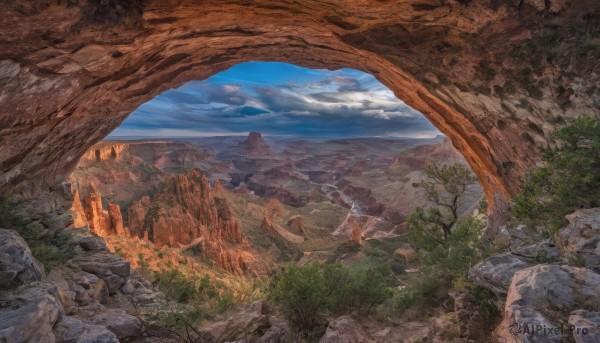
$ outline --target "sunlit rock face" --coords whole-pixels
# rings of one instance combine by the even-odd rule
[[[27,183],[50,185],[65,178],[87,148],[117,127],[137,106],[165,90],[193,79],[204,79],[235,64],[252,60],[281,61],[316,68],[355,68],[372,74],[409,105],[420,111],[453,141],[477,174],[490,202],[513,195],[519,189],[519,176],[538,161],[538,146],[548,145],[551,130],[580,114],[600,115],[599,50],[600,4],[597,0],[568,1],[506,0],[411,0],[401,1],[345,0],[274,2],[268,0],[246,1],[200,1],[118,0],[109,2],[44,0],[32,2],[13,1],[2,5],[3,18],[0,24],[0,191],[12,191]]]

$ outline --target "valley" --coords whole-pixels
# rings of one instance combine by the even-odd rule
[[[264,275],[274,264],[297,259],[304,255],[331,250],[349,240],[384,239],[401,235],[406,231],[405,218],[418,206],[428,205],[421,191],[411,185],[422,178],[425,166],[431,163],[466,163],[445,138],[421,139],[366,138],[329,140],[317,139],[263,138],[260,133],[251,133],[246,137],[214,137],[183,140],[103,141],[88,151],[70,177],[77,198],[74,207],[81,225],[89,223],[91,230],[101,236],[129,236],[151,242],[158,247],[167,246],[188,250],[199,249],[205,257],[225,271],[241,275],[249,274]],[[479,204],[481,189],[474,185],[462,210],[466,213]]]

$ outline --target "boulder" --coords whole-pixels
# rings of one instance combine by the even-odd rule
[[[330,321],[325,334],[319,341],[319,343],[376,343],[365,330],[362,326],[349,316],[343,316],[331,321]]]
[[[109,294],[115,294],[117,290],[119,290],[121,286],[125,283],[125,279],[123,277],[113,274],[103,277],[103,278],[108,288]]]
[[[87,305],[96,301],[100,303],[107,303],[109,296],[109,291],[105,281],[94,274],[87,273],[82,271],[75,274],[71,287],[71,290],[75,292],[75,301],[80,305]]]
[[[124,278],[128,277],[130,273],[130,262],[116,255],[102,251],[93,254],[87,255],[78,259],[77,262],[83,271],[94,274],[101,277],[115,274]]]
[[[105,327],[116,335],[118,339],[122,339],[136,337],[141,335],[143,331],[143,327],[139,319],[124,312],[125,311],[111,309],[106,312],[97,315],[92,318],[92,323],[98,325]]]
[[[508,253],[495,255],[485,259],[477,264],[469,270],[469,278],[477,284],[494,292],[499,297],[504,297],[507,293],[513,276],[516,272],[532,265],[526,258]]]
[[[516,249],[536,243],[542,241],[546,238],[543,231],[526,225],[521,224],[512,229],[506,231],[508,235],[510,242],[510,249],[512,250]]]
[[[76,310],[77,305],[75,300],[76,294],[71,288],[72,282],[66,278],[68,277],[70,279],[71,271],[66,272],[60,268],[53,268],[47,276],[45,281],[52,284],[56,287],[59,299],[66,313],[68,314]],[[70,276],[66,276],[67,274]]]
[[[107,285],[109,294],[115,294],[120,287],[126,283],[130,273],[130,262],[116,255],[103,251],[101,251],[96,253],[79,258],[76,262],[77,262],[83,271],[96,275],[102,279],[105,283]]]
[[[511,252],[495,255],[487,258],[477,264],[469,270],[469,278],[479,285],[492,291],[500,298],[506,296],[513,276],[517,271],[527,268],[536,264],[552,262],[558,260],[559,256],[556,247],[547,242],[541,242],[533,244],[515,249]]]
[[[58,342],[65,343],[118,343],[119,341],[114,333],[101,326],[87,324],[78,319],[70,317],[65,317],[58,322],[54,329],[54,334]]]
[[[556,237],[556,241],[560,254],[568,258],[573,258],[587,267],[597,272],[600,272],[600,208],[593,208],[591,209],[581,209],[565,217],[568,221],[568,225],[557,232]]]
[[[600,312],[594,312],[583,310],[572,311],[568,321],[570,331],[576,343],[595,343],[600,342]]]
[[[254,337],[271,326],[268,314],[267,302],[263,300],[259,300],[254,302],[246,309],[227,320],[215,323],[203,329],[201,333],[212,337],[212,341],[217,343],[240,340],[250,337]]]
[[[109,251],[104,240],[90,232],[87,228],[82,228],[80,229],[72,230],[72,241],[80,246],[83,250],[88,251],[103,251],[107,252]]]
[[[37,259],[33,257],[31,251],[26,243],[16,231],[5,229],[0,229],[0,286],[7,286],[13,283],[21,284],[32,281],[39,281],[45,276],[42,264]]]
[[[10,302],[15,304],[21,302],[20,306],[15,309],[5,308],[0,311],[0,342],[9,343],[53,343],[57,341],[53,332],[53,328],[63,310],[56,294],[56,289],[53,285],[39,282],[34,282],[32,286],[23,293],[12,299]]]
[[[562,324],[567,323],[570,313],[583,307],[591,311],[600,311],[600,275],[588,269],[562,265],[537,265],[519,271],[514,274],[507,296],[504,312],[504,318],[497,331],[497,336],[509,342],[542,342],[546,343],[557,342],[563,342],[567,340],[564,333],[556,332],[556,328],[560,328]],[[532,332],[537,326],[548,328],[546,332]]]
[[[260,338],[257,343],[283,343],[286,341],[286,337],[288,333],[288,328],[281,326],[271,326]]]

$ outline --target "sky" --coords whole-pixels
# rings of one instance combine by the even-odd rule
[[[307,137],[363,137],[370,136],[433,137],[440,132],[418,112],[397,99],[392,92],[371,75],[352,69],[342,69],[333,71],[309,69],[290,64],[274,62],[247,62],[235,66],[202,81],[191,81],[178,88],[164,92],[136,109],[108,138],[157,138],[194,137],[230,135],[244,135],[252,131],[261,132],[265,135],[277,135]]]

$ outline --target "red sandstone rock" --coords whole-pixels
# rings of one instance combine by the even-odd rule
[[[86,225],[88,225],[87,217],[80,199],[79,191],[77,190],[76,189],[73,195],[73,203],[71,207],[71,209],[75,214],[74,223],[72,224],[76,227],[82,227]]]
[[[362,244],[362,231],[359,225],[354,225],[351,232],[349,239],[350,241],[355,242],[359,244]]]
[[[126,234],[125,230],[123,226],[123,221],[121,212],[119,204],[109,203],[108,206],[108,212],[111,222],[111,228],[113,234],[122,235]]]
[[[157,246],[180,246],[188,248],[197,245],[201,246],[203,254],[213,258],[220,267],[230,272],[242,274],[250,269],[245,259],[249,257],[248,246],[226,197],[216,196],[208,181],[200,170],[195,169],[185,173],[168,176],[163,185],[152,198],[146,196],[132,204],[128,210],[128,222],[131,234],[143,239],[151,241]]]
[[[101,196],[95,189],[91,194],[86,196],[84,200],[86,216],[89,224],[90,230],[102,237],[105,237],[113,234],[112,226],[110,217],[107,211],[103,211],[102,200]]]
[[[304,234],[306,233],[306,227],[303,218],[300,216],[294,216],[288,220],[287,225],[291,227],[291,228]]]

